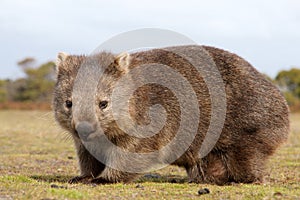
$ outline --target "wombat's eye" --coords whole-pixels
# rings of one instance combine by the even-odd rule
[[[108,101],[100,101],[99,106],[100,109],[105,109],[107,107],[108,103]]]
[[[72,106],[72,101],[68,100],[66,100],[65,104],[67,108],[71,108]]]

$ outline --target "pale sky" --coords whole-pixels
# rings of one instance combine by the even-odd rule
[[[300,67],[300,0],[292,0],[192,0],[181,1],[171,0],[158,1],[154,0],[106,0],[72,0],[0,0],[0,51],[1,55],[0,72],[0,78],[17,78],[23,75],[16,63],[26,57],[34,57],[40,63],[55,59],[58,52],[64,51],[73,54],[89,54],[100,44],[113,36],[126,31],[143,28],[158,28],[171,30],[185,35],[200,44],[209,45],[225,49],[238,54],[247,60],[260,71],[274,77],[281,69],[288,69],[294,66]]]

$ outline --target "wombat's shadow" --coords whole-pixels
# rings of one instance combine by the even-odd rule
[[[151,174],[147,174],[134,181],[134,183],[154,182],[159,183],[187,183],[187,177],[180,176],[176,175],[169,175]],[[74,176],[49,175],[33,175],[29,177],[38,181],[51,183],[53,182],[66,183]]]
[[[30,178],[41,182],[45,182],[52,183],[52,182],[67,183],[72,177],[73,179],[73,176],[69,176],[53,175],[33,175],[31,176],[30,177]]]

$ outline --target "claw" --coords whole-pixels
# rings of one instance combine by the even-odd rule
[[[68,183],[72,184],[81,183],[79,182],[84,183],[88,183],[88,181],[91,177],[92,179],[92,176],[77,176],[75,177],[74,177],[68,181]]]
[[[107,184],[111,183],[111,182],[103,178],[104,177],[101,177],[97,178],[93,179],[92,178],[91,183],[98,184]]]

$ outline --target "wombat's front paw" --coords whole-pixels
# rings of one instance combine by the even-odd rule
[[[92,178],[91,183],[98,184],[107,184],[111,183],[111,182],[103,178],[104,177],[101,177],[97,178],[93,179]]]
[[[78,176],[74,177],[67,182],[71,184],[82,183],[89,183],[89,180],[93,177],[89,176]]]

